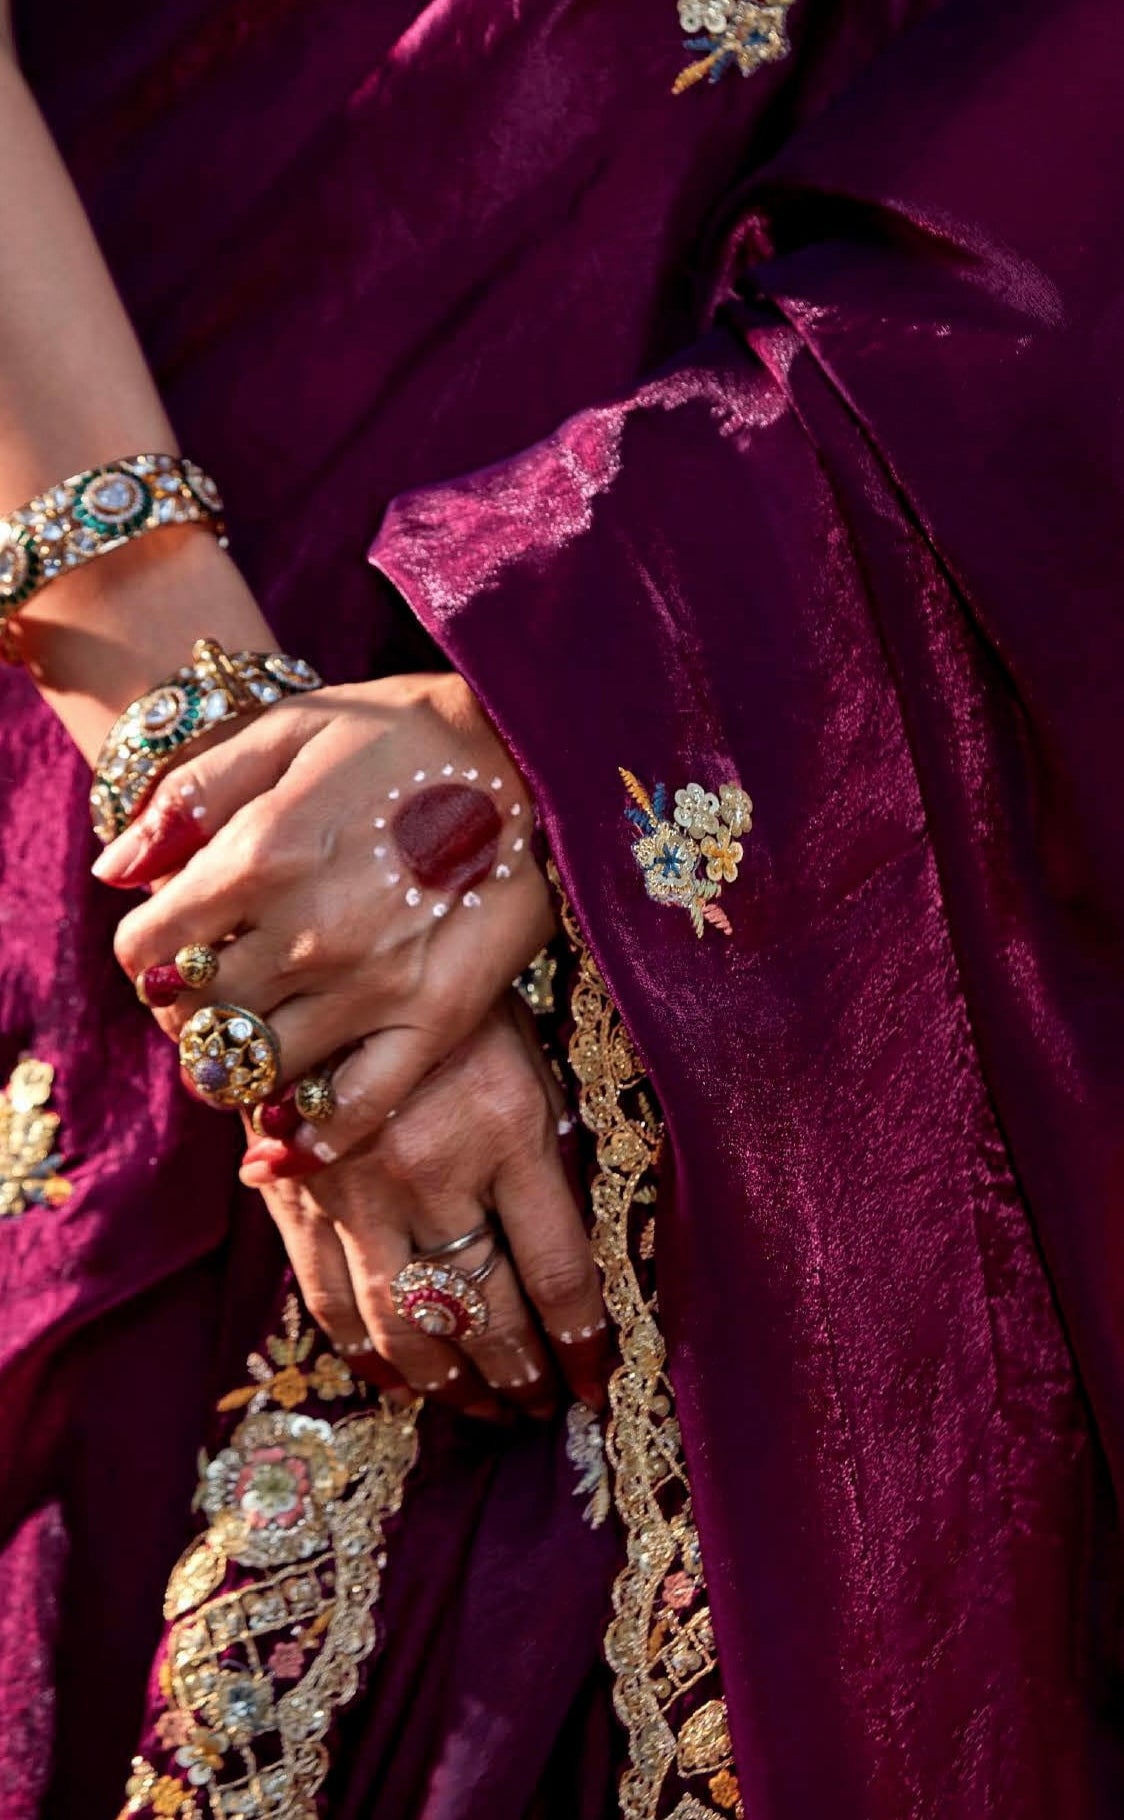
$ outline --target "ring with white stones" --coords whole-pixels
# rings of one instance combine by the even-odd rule
[[[489,1325],[489,1308],[480,1287],[497,1267],[502,1253],[495,1245],[478,1269],[468,1272],[417,1257],[400,1269],[389,1285],[396,1314],[427,1336],[452,1340],[483,1335]]]
[[[216,1108],[237,1110],[256,1106],[274,1092],[280,1077],[280,1053],[277,1038],[270,1025],[251,1011],[232,1004],[217,1003],[203,1008],[189,1019],[179,1038],[179,1056],[185,1080],[197,1095]]]

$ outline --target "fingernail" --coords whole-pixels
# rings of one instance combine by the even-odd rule
[[[272,1139],[263,1139],[249,1147],[245,1153],[240,1172],[240,1178],[246,1186],[257,1187],[268,1186],[272,1180],[295,1178],[316,1173],[325,1166],[320,1160],[306,1153],[295,1151],[290,1144]]]
[[[339,1152],[322,1136],[322,1128],[307,1122],[298,1122],[291,1140],[293,1148],[301,1153],[316,1157],[322,1165],[326,1166],[337,1160]]]
[[[293,1137],[301,1124],[300,1115],[297,1111],[292,1089],[279,1099],[264,1102],[256,1108],[253,1118],[253,1124],[263,1137],[276,1140],[285,1140]]]
[[[138,996],[143,1004],[152,1009],[171,1007],[186,988],[184,981],[174,963],[151,966],[143,971],[137,984]]]
[[[102,882],[124,889],[151,882],[182,867],[208,841],[200,820],[192,811],[177,804],[171,804],[144,818],[107,847],[92,866],[92,873]]]

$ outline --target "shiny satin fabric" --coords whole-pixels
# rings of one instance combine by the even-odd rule
[[[1118,175],[1110,129],[1119,89],[1105,5],[1028,3],[989,17],[956,2],[887,51],[904,7],[798,5],[788,63],[671,101],[678,35],[647,0],[554,7],[180,4],[67,19],[23,7],[20,44],[148,347],[185,446],[223,477],[237,548],[283,642],[342,679],[424,654],[395,589],[479,689],[528,774],[581,922],[662,1094],[674,1151],[660,1206],[658,1268],[747,1814],[774,1820],[1096,1816],[1119,1810],[1116,1507],[1104,1458],[1118,1455],[1114,1147],[1119,974],[1113,762],[1119,668],[1113,436],[1099,370],[1113,370]],[[204,1410],[261,1335],[278,1263],[256,1209],[233,1203],[234,1131],[179,1099],[172,1063],[111,963],[112,899],[89,883],[82,767],[18,675],[3,686],[3,1024],[8,1061],[27,1047],[56,1063],[62,1144],[77,1191],[66,1207],[2,1222],[4,1520],[23,1603],[8,1608],[1,1773],[13,1820],[36,1813],[46,1751],[56,1758],[44,1813],[112,1813],[136,1727],[164,1574],[182,1541]],[[613,1547],[577,1521],[553,1436],[476,1437],[436,1420],[391,1550],[383,1653],[338,1754],[331,1811],[404,1819],[548,1812],[561,1738],[582,1763],[558,1818],[613,1813],[614,1741],[596,1654]],[[724,939],[645,897],[623,815],[618,765],[676,785],[736,773],[759,805]],[[1082,614],[1057,632],[1077,575]],[[824,112],[871,65],[864,89]]]

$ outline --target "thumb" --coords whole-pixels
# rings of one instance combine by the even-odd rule
[[[104,849],[90,870],[102,882],[125,890],[151,884],[181,869],[245,803],[273,788],[307,739],[309,730],[302,703],[283,703],[207,743],[194,745],[191,758],[164,776],[140,817]]]

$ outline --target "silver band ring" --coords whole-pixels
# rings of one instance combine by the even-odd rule
[[[458,1255],[492,1232],[492,1225],[490,1219],[485,1219],[468,1232],[445,1244],[415,1251],[414,1255],[417,1260],[428,1261],[448,1258]]]

